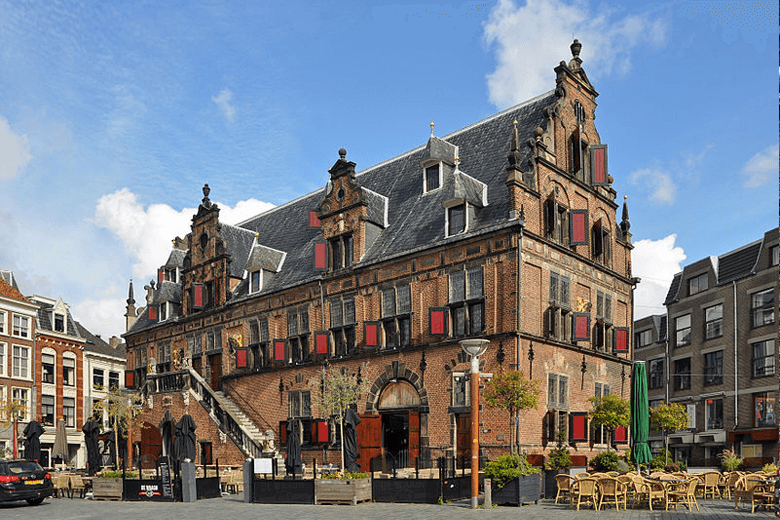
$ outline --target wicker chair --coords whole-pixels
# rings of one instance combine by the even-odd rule
[[[690,478],[684,485],[680,485],[667,489],[667,508],[673,504],[676,510],[677,504],[682,503],[686,505],[691,512],[695,506],[697,511],[699,511],[699,507],[695,495],[699,480],[698,478]]]
[[[697,487],[697,491],[701,491],[701,495],[703,499],[706,499],[709,493],[713,499],[717,496],[718,498],[722,498],[719,487],[720,479],[720,473],[716,471],[709,471],[699,475],[700,481],[699,485]]]
[[[737,481],[734,488],[735,506],[737,510],[740,500],[745,504],[750,501],[751,507],[751,513],[755,512],[756,507],[771,505],[774,501],[774,493],[765,488],[764,481],[762,477],[750,474],[746,474],[741,476]]]
[[[572,483],[571,490],[571,506],[573,509],[576,500],[576,507],[579,512],[580,506],[583,502],[589,502],[593,504],[594,509],[598,510],[598,480],[591,478],[582,478]]]
[[[569,475],[565,474],[557,474],[555,478],[557,486],[557,492],[555,500],[556,505],[558,502],[559,498],[567,499],[571,500],[571,487],[575,481],[575,479]]]
[[[86,485],[81,475],[77,474],[71,474],[69,478],[70,495],[71,500],[78,491],[80,498],[84,498],[86,494]]]
[[[55,498],[61,498],[64,496],[70,497],[69,479],[69,475],[65,474],[56,474],[52,479],[54,494]]]
[[[612,477],[604,477],[599,480],[599,500],[598,509],[599,511],[604,504],[614,503],[617,511],[622,502],[625,511],[627,508],[627,495],[625,485],[620,481]]]
[[[664,509],[666,509],[668,499],[666,489],[662,483],[658,481],[643,478],[640,482],[635,481],[637,500],[647,500],[650,510],[653,511],[653,501],[660,501]]]

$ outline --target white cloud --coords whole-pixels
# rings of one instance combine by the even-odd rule
[[[633,186],[642,183],[650,193],[649,197],[652,202],[663,205],[670,205],[674,203],[677,189],[677,187],[670,174],[656,169],[645,168],[632,172],[629,176],[629,180]]]
[[[583,44],[581,58],[592,79],[600,74],[610,75],[613,71],[623,75],[631,69],[631,51],[640,43],[646,42],[655,47],[661,47],[666,41],[666,24],[660,19],[653,19],[649,14],[633,15],[617,18],[602,5],[598,7],[600,15],[594,14],[586,0],[575,0],[570,3],[559,0],[529,0],[520,7],[511,0],[500,0],[484,25],[484,37],[488,46],[495,47],[497,67],[487,78],[490,101],[499,108],[513,105],[545,92],[553,86],[554,74],[551,68],[560,61],[572,59],[568,48],[575,37]]]
[[[126,249],[137,261],[133,266],[133,275],[138,281],[154,277],[158,267],[166,261],[170,252],[172,239],[178,236],[183,238],[190,230],[191,218],[197,212],[196,208],[184,208],[178,211],[165,204],[152,204],[145,208],[138,201],[136,195],[126,188],[100,197],[96,208],[95,222],[98,226],[108,229],[122,241]],[[273,204],[252,199],[240,201],[232,208],[217,202],[220,209],[220,222],[234,224],[272,208]]]
[[[232,123],[235,119],[236,115],[236,111],[235,107],[231,105],[233,95],[232,91],[225,87],[219,94],[220,95],[211,98],[213,102],[217,105],[229,123]]]
[[[673,234],[659,240],[642,239],[634,243],[634,249],[632,253],[632,275],[642,279],[634,294],[635,300],[635,320],[653,314],[665,314],[666,310],[663,303],[674,275],[682,270],[681,264],[687,257],[683,249],[675,244],[677,235]]]
[[[771,180],[775,179],[778,173],[779,151],[778,144],[774,144],[759,152],[749,159],[741,171],[741,175],[747,177],[743,185],[745,188],[756,188],[762,186]]]
[[[17,134],[11,128],[7,120],[0,116],[0,180],[12,178],[24,170],[25,166],[30,162],[33,157],[31,153],[27,135],[22,134]]]
[[[126,298],[119,298],[87,299],[72,305],[72,313],[75,319],[81,323],[85,328],[94,334],[101,336],[103,340],[107,342],[112,335],[118,336],[125,332],[125,316]]]

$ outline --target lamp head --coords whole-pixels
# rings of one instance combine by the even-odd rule
[[[478,357],[483,354],[486,350],[490,341],[486,339],[466,339],[459,341],[459,343],[465,353],[472,357]]]

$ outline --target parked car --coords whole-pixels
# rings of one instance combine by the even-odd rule
[[[38,505],[47,497],[53,495],[53,486],[50,474],[35,461],[23,460],[0,460],[0,501],[16,501],[25,500],[31,505]]]

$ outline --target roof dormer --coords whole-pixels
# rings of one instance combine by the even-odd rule
[[[457,147],[437,137],[433,133],[434,122],[431,122],[431,134],[424,151],[420,164],[422,169],[423,193],[428,193],[437,190],[443,185],[445,169],[451,169],[455,164],[455,159],[458,151]]]
[[[258,235],[256,234],[246,263],[244,276],[248,281],[249,285],[248,292],[251,294],[261,292],[263,285],[264,272],[275,273],[280,271],[287,255],[287,253],[268,247],[258,243]]]

